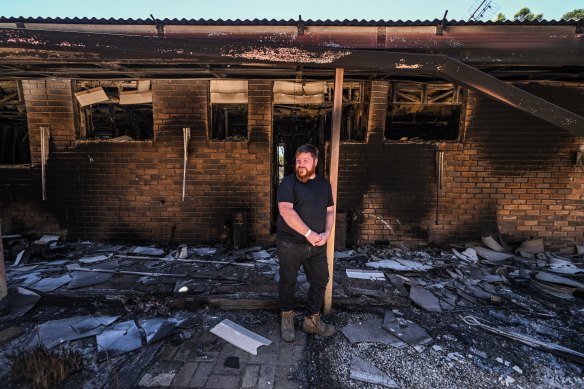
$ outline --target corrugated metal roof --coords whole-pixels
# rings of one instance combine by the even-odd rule
[[[9,17],[0,17],[0,23],[14,23],[18,22],[29,23],[64,24],[87,24],[150,25],[155,23],[152,19],[144,19],[86,18],[75,18]],[[233,20],[229,19],[179,19],[178,18],[157,20],[166,25],[214,25],[237,26],[254,26],[258,25],[279,26],[298,25],[298,20],[291,19],[287,20],[265,19],[242,20],[238,19]],[[434,26],[442,22],[440,19],[428,20],[403,21],[379,20],[348,20],[309,20],[303,20],[304,26],[420,26]],[[502,22],[486,21],[447,20],[447,25],[470,25],[474,26],[493,25],[505,26],[510,25],[528,26],[533,25],[575,25],[579,22],[572,20],[562,20],[522,21],[506,21]]]

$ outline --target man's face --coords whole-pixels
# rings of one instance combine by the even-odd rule
[[[317,159],[313,158],[310,153],[301,153],[296,156],[296,175],[299,181],[304,183],[313,178],[315,174],[315,169],[317,165]]]

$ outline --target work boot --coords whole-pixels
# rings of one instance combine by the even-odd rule
[[[281,313],[281,336],[284,341],[289,342],[295,342],[295,337],[294,322],[295,312],[292,310]]]
[[[320,314],[321,313],[317,313],[310,316],[305,316],[303,324],[303,330],[308,333],[313,334],[324,336],[330,336],[334,334],[336,330],[334,326],[325,323],[321,321]]]

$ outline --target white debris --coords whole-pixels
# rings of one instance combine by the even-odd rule
[[[87,264],[92,263],[100,262],[105,260],[109,258],[111,256],[105,255],[96,255],[98,256],[94,256],[84,257],[79,260],[79,262]]]
[[[375,280],[385,280],[385,276],[384,276],[383,272],[379,271],[366,270],[356,269],[346,269],[346,273],[347,277],[352,278],[360,279]]]
[[[522,369],[515,365],[514,367],[513,365],[513,371],[514,369],[517,373],[521,374],[523,373]]]
[[[441,346],[437,345],[433,345],[432,348],[436,351],[441,351],[444,349]]]
[[[366,264],[368,267],[379,268],[387,268],[398,271],[424,271],[434,268],[430,265],[427,265],[414,261],[403,259],[393,258],[395,259],[386,259],[378,261],[373,262],[369,262]]]
[[[271,341],[235,323],[228,319],[225,319],[211,329],[211,333],[216,335],[237,347],[253,355],[257,355],[257,348],[263,345],[267,346],[271,344]]]

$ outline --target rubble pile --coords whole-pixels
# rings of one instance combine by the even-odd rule
[[[306,353],[308,360],[303,374],[316,388],[329,381],[335,387],[362,387],[366,385],[408,388],[455,387],[583,387],[584,249],[578,245],[574,253],[548,252],[541,240],[527,241],[513,248],[492,237],[483,237],[480,243],[454,245],[449,249],[427,248],[420,250],[382,246],[362,246],[335,253],[335,270],[333,276],[333,314],[328,317],[340,330],[331,338],[308,337]],[[36,348],[77,350],[83,354],[85,372],[71,378],[79,383],[96,382],[90,371],[98,371],[104,362],[111,365],[100,377],[105,384],[131,361],[143,368],[156,360],[163,345],[195,342],[203,332],[261,359],[261,348],[279,346],[257,333],[253,310],[277,310],[278,259],[274,247],[253,247],[230,251],[221,246],[185,245],[161,247],[110,245],[92,242],[61,242],[58,236],[45,236],[31,242],[19,236],[4,237],[9,294],[2,309],[0,339],[2,343],[0,378],[14,384],[8,363],[19,351]],[[301,307],[310,287],[302,270],[298,277],[298,299]],[[132,385],[147,381],[136,367],[125,379]],[[205,306],[227,310],[231,313],[211,313]],[[241,366],[232,356],[228,365]]]

